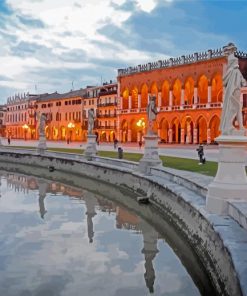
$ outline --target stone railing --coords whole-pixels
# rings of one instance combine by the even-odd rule
[[[200,61],[204,61],[221,57],[224,57],[225,55],[223,48],[218,48],[220,49],[215,49],[213,50],[209,49],[208,51],[200,52],[196,52],[192,54],[186,56],[184,55],[180,57],[175,58],[171,58],[164,60],[160,60],[156,62],[151,62],[146,64],[140,65],[134,67],[130,67],[123,69],[118,69],[118,76],[122,76],[134,74],[134,73],[150,71],[152,70],[177,66],[194,63]],[[236,51],[235,53],[236,57],[243,58],[247,58],[247,53]]]

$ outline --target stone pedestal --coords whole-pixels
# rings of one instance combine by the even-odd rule
[[[247,201],[247,178],[245,169],[246,163],[246,157],[247,137],[239,135],[228,135],[226,136],[221,136],[215,139],[219,144],[219,157],[218,170],[215,178],[213,182],[209,185],[208,190],[206,206],[207,210],[213,213],[220,214],[228,214],[228,200],[235,200],[239,199]]]
[[[45,135],[40,135],[39,138],[39,140],[37,148],[37,152],[42,155],[42,153],[43,155],[47,147],[46,143],[46,139]]]
[[[145,144],[144,149],[144,155],[142,159],[140,160],[138,170],[143,173],[146,174],[150,174],[150,168],[156,166],[161,166],[162,164],[162,162],[160,158],[159,159],[158,148],[158,139],[157,135],[153,134],[149,134],[145,136],[144,137]]]
[[[96,146],[96,135],[88,135],[87,138],[87,144],[84,154],[86,156],[92,156],[96,155],[97,151]]]

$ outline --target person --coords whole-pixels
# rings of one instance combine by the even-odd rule
[[[94,126],[94,109],[92,108],[88,110],[88,135],[92,135]]]
[[[204,156],[204,150],[203,145],[200,144],[198,148],[197,149],[198,154],[199,158],[199,162],[198,164],[200,165],[205,164],[206,160]]]
[[[148,126],[148,132],[149,134],[153,134],[153,128],[154,122],[158,113],[156,106],[156,96],[154,95],[150,95],[149,98],[149,102],[147,108]]]
[[[139,143],[139,147],[141,150],[142,145],[142,141],[140,139]]]
[[[223,83],[225,87],[225,91],[224,96],[222,112],[221,117],[220,128],[222,135],[230,135],[237,131],[233,125],[234,118],[236,118],[238,122],[240,131],[244,131],[242,112],[242,104],[240,99],[241,91],[241,87],[246,85],[246,82],[241,73],[239,69],[238,58],[235,57],[233,49],[235,48],[233,44],[229,44],[228,48],[230,48],[231,52],[228,57],[228,63],[226,73],[223,78]]]
[[[8,136],[8,145],[10,145],[11,141],[10,136]]]
[[[114,149],[118,148],[117,147],[118,141],[117,139],[114,139]]]

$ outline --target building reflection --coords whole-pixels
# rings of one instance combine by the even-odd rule
[[[149,224],[144,220],[140,218],[136,215],[120,207],[117,207],[116,218],[116,227],[120,229],[122,228],[124,229],[133,230],[137,233],[141,233],[143,236],[143,247],[142,252],[144,255],[145,261],[144,265],[145,269],[144,278],[146,283],[147,289],[148,287],[150,293],[154,293],[155,271],[153,265],[153,260],[155,259],[156,255],[159,251],[158,252],[157,246],[159,235],[157,231]]]
[[[103,212],[110,213],[116,213],[116,228],[129,230],[139,235],[142,234],[143,238],[143,247],[141,251],[144,256],[145,261],[144,266],[145,270],[144,275],[146,286],[150,293],[154,293],[155,272],[153,262],[158,252],[157,243],[158,243],[159,235],[157,231],[149,224],[144,220],[130,211],[101,196],[86,190],[78,189],[74,187],[52,181],[49,181],[32,177],[11,174],[7,174],[6,178],[8,187],[9,187],[19,192],[28,193],[28,190],[38,190],[39,212],[40,216],[43,220],[47,211],[45,205],[45,199],[48,194],[56,195],[61,193],[70,197],[79,199],[85,202],[87,220],[87,231],[89,243],[93,243],[94,237],[95,236],[93,219],[97,214],[97,210]]]

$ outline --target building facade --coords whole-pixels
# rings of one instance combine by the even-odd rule
[[[212,143],[219,134],[219,129],[220,119],[224,89],[222,78],[226,69],[227,63],[227,57],[222,49],[199,53],[195,53],[191,55],[137,66],[118,70],[118,79],[120,103],[119,102],[118,119],[119,123],[117,133],[120,141],[125,142],[138,142],[146,132],[147,122],[146,110],[150,93],[156,95],[158,110],[156,129],[161,142],[170,143],[195,143]],[[247,54],[236,52],[239,62],[240,68],[246,80],[247,76]],[[243,89],[243,96],[245,96],[246,89]],[[247,125],[245,116],[245,125]]]
[[[16,95],[8,99],[1,129],[2,135],[18,139],[39,139],[38,126],[40,114],[45,113],[47,118],[46,127],[46,136],[48,140],[77,141],[86,141],[87,135],[88,109],[94,109],[95,119],[94,132],[97,136],[97,140],[104,142],[111,142],[117,139],[121,142],[138,142],[143,139],[147,128],[147,119],[146,110],[150,94],[156,95],[158,110],[157,120],[155,128],[161,143],[180,143],[184,144],[213,143],[219,134],[219,126],[224,93],[223,78],[227,65],[227,57],[223,49],[219,49],[170,59],[118,70],[117,83],[109,82],[99,86],[87,86],[86,88],[62,94],[56,93],[35,95],[30,94]],[[239,62],[239,68],[247,80],[247,54],[240,52],[236,52]],[[243,115],[245,127],[247,125],[247,87],[243,87],[241,97],[243,104]]]

